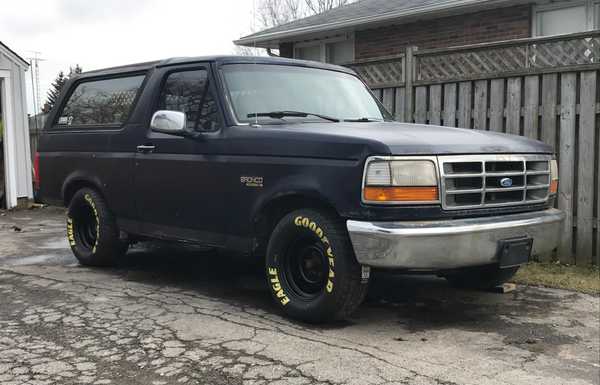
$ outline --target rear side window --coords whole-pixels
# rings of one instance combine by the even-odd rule
[[[161,91],[158,110],[170,110],[184,112],[187,118],[187,128],[196,131],[213,131],[218,129],[220,125],[220,114],[213,93],[209,84],[209,78],[207,69],[175,72],[168,75]]]
[[[71,94],[59,115],[57,123],[60,126],[109,126],[120,125],[126,122],[145,75],[134,76],[92,81],[85,81],[77,85]]]

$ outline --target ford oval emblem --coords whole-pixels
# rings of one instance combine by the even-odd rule
[[[514,186],[513,185],[513,180],[510,178],[504,178],[500,180],[500,184],[501,186],[506,188]]]

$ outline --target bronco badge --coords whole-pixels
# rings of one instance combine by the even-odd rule
[[[240,178],[240,182],[247,187],[263,187],[263,177],[251,176],[241,176]]]

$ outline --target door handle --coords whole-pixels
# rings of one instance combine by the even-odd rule
[[[153,145],[141,145],[137,146],[137,151],[140,153],[151,153],[155,150],[155,146]]]

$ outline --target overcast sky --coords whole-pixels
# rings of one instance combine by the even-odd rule
[[[234,52],[233,40],[250,32],[253,24],[253,0],[15,0],[3,2],[0,14],[0,40],[24,58],[33,57],[33,51],[39,51],[44,61],[40,63],[40,80],[42,105],[45,99],[48,87],[60,70],[68,71],[69,67],[78,64],[85,70],[159,59],[176,56],[195,56],[215,54],[230,54]],[[29,112],[33,111],[31,94],[30,73],[28,73]]]

